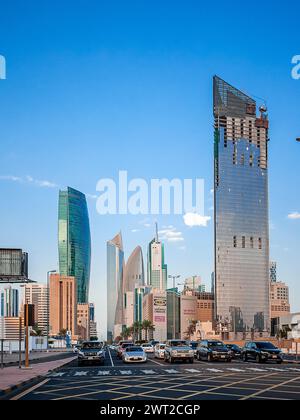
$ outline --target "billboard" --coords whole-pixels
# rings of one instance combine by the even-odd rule
[[[6,249],[0,248],[0,278],[28,278],[28,254],[23,252],[22,249]]]

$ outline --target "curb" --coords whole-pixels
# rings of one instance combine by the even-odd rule
[[[18,389],[35,382],[38,383],[39,381],[50,373],[52,372],[56,372],[57,370],[70,363],[73,360],[71,360],[53,369],[49,369],[45,374],[36,376],[32,378],[19,383],[11,386],[9,388],[2,390],[0,390],[0,399],[10,393],[17,390]]]

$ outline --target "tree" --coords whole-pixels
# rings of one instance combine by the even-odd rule
[[[195,333],[196,329],[196,321],[192,320],[189,324],[186,331],[185,332],[185,333],[189,340],[191,340],[191,336]]]
[[[132,334],[135,341],[137,340],[141,340],[141,336],[142,326],[141,322],[137,321],[135,322],[134,322],[131,328]]]
[[[155,328],[151,321],[147,320],[144,320],[142,324],[142,328],[145,332],[145,340],[148,341],[148,334],[150,331],[154,331],[155,329]]]
[[[121,337],[126,340],[131,336],[131,328],[126,327],[124,328],[123,329],[123,330],[121,334]]]
[[[63,328],[59,331],[59,335],[63,338],[65,338],[67,334],[67,330]]]

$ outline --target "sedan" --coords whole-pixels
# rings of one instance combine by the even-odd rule
[[[147,362],[147,357],[145,352],[141,346],[129,346],[131,347],[127,347],[125,351],[123,352],[122,359],[124,363],[142,363]]]
[[[145,343],[141,345],[141,346],[146,353],[152,353],[154,352],[154,348],[153,345],[152,345],[149,343]]]
[[[278,364],[281,364],[283,360],[283,355],[280,349],[275,346],[270,342],[258,341],[253,342],[247,342],[242,350],[242,357],[243,361],[253,360],[259,363],[270,361],[274,361]]]
[[[231,352],[233,357],[236,358],[241,358],[241,354],[242,348],[235,344],[226,344],[226,346]]]
[[[166,344],[165,346],[165,344],[161,344],[159,343],[155,345],[154,352],[154,356],[155,358],[164,359],[165,351]]]

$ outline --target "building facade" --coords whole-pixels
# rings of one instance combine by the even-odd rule
[[[120,232],[111,240],[107,242],[107,337],[108,341],[112,341],[114,337],[118,336],[122,332],[123,324],[124,324],[123,313],[124,308],[123,301],[124,279],[124,254],[122,236]]]
[[[90,307],[88,303],[78,303],[77,306],[77,332],[79,339],[84,340],[89,340],[90,338]]]
[[[265,107],[260,107],[261,115],[256,117],[256,101],[216,76],[213,80],[215,133],[214,144],[214,197],[215,263],[215,282],[216,316],[220,324],[230,333],[244,333],[248,331],[266,332],[270,329],[269,310],[269,227],[268,204],[268,121]]]
[[[185,339],[189,338],[188,330],[190,325],[197,322],[197,298],[194,293],[189,293],[191,294],[181,294],[180,299],[180,325],[181,339]]]
[[[10,286],[8,286],[3,289],[0,293],[0,316],[5,317],[18,317],[19,315],[19,290],[15,289]]]
[[[32,283],[34,284],[26,284],[25,288],[24,297],[24,303],[34,304],[34,317],[37,328],[41,330],[43,335],[46,335],[49,318],[48,309],[48,288],[46,284],[38,284]]]
[[[91,251],[91,242],[89,220],[86,198],[84,194],[72,188],[68,187],[66,191],[59,191],[58,221],[58,240],[59,262],[59,271],[62,276],[70,276],[75,277],[77,286],[77,299],[79,303],[87,303],[89,294],[90,273]]]
[[[148,247],[148,260],[147,264],[148,268],[148,274],[147,285],[157,289],[166,291],[167,287],[167,266],[165,263],[164,248],[164,244],[158,240],[158,235],[150,243]]]
[[[179,339],[180,337],[180,294],[177,288],[173,289],[168,289],[167,292],[167,339],[174,339],[172,338]]]
[[[270,284],[270,319],[286,316],[290,315],[289,292],[289,287],[285,283],[281,282],[277,282],[271,281]]]
[[[151,322],[154,326],[154,330],[149,332],[148,339],[153,339],[159,341],[165,341],[167,337],[167,292],[163,290],[157,289],[153,289],[145,294],[143,298],[143,320],[147,320]]]
[[[49,303],[50,314],[49,312],[50,320],[50,336],[58,336],[62,330],[69,331],[72,337],[76,336],[77,332],[77,290],[75,277],[65,276],[58,274],[51,274],[49,281]]]

